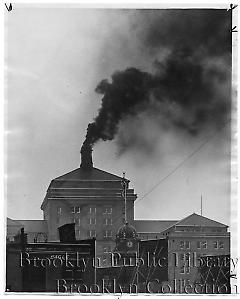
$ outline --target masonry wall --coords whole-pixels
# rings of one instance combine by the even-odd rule
[[[200,281],[200,279],[198,271],[198,267],[200,263],[198,259],[199,257],[207,255],[225,255],[230,254],[230,234],[226,233],[221,235],[204,235],[206,236],[195,234],[186,234],[182,233],[182,235],[176,234],[172,234],[169,238],[169,251],[168,255],[169,265],[169,280],[171,284],[175,280],[183,280],[187,283],[192,283]],[[213,247],[216,246],[216,241],[219,244],[224,244],[224,247],[217,249]],[[201,245],[206,244],[206,248],[203,247],[199,248],[199,241]],[[183,247],[183,242],[185,242]]]

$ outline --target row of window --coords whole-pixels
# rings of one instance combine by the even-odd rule
[[[88,230],[87,233],[87,237],[94,238],[92,237],[96,237],[96,230]],[[111,230],[105,230],[104,232],[104,236],[102,237],[107,238],[112,237],[113,235]],[[79,237],[77,238],[81,237],[81,230],[76,230],[76,237]]]
[[[214,241],[213,244],[214,249],[224,249],[224,242],[222,241]],[[180,241],[180,249],[190,249],[190,241]],[[197,249],[207,249],[207,241],[197,241]]]
[[[104,218],[103,220],[103,224],[106,225],[112,225],[112,218]],[[81,219],[79,218],[73,218],[72,217],[71,222],[74,223],[79,226],[81,225]],[[96,225],[97,223],[96,218],[88,218],[88,224],[91,225]]]
[[[205,231],[218,232],[222,232],[225,230],[221,228],[214,228],[210,229],[210,228],[196,226],[197,227],[178,227],[177,226],[176,231],[185,232],[198,232],[202,231],[201,232]]]
[[[71,209],[71,213],[74,214],[80,214],[81,212],[81,207],[79,206],[72,206]],[[103,215],[110,214],[108,215],[112,214],[112,207],[106,207],[103,212]],[[88,207],[88,213],[92,214],[96,214],[97,210],[97,208],[95,207]],[[62,214],[62,207],[58,207],[57,210],[57,214],[60,215]]]
[[[82,225],[81,224],[81,218],[76,218],[74,217],[70,219],[71,223],[75,223],[78,226]],[[112,218],[104,218],[103,221],[103,225],[112,225],[113,223]],[[97,223],[97,222],[96,218],[88,218],[88,224],[91,225],[96,225]],[[60,222],[60,217],[58,216],[56,220],[56,223],[59,224]]]

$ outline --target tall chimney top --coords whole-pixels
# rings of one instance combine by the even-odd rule
[[[88,143],[84,142],[81,148],[81,163],[80,167],[86,170],[89,170],[93,168],[92,155],[92,146]]]

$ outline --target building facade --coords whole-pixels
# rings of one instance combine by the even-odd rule
[[[97,244],[97,255],[104,259],[115,247],[115,236],[117,231],[124,221],[124,207],[122,178],[93,167],[91,161],[88,157],[88,153],[82,153],[82,163],[80,167],[71,172],[52,180],[48,189],[44,200],[41,206],[48,229],[48,241],[59,241],[58,227],[68,223],[75,223],[75,229],[76,239],[80,240],[92,238],[96,238]],[[126,188],[126,199],[127,221],[132,225],[134,221],[134,203],[136,196],[133,189],[129,189],[129,181],[125,180],[127,185]],[[90,163],[85,162],[90,160]]]
[[[199,271],[199,267],[202,266],[202,259],[206,256],[212,257],[221,256],[225,256],[230,254],[230,232],[228,232],[228,226],[200,215],[194,213],[179,221],[145,221],[139,220],[135,221],[135,226],[138,232],[140,239],[147,240],[158,238],[167,238],[168,242],[168,281],[164,282],[173,290],[176,284],[178,289],[177,293],[179,293],[180,285],[193,285],[197,283],[200,283],[201,279]],[[152,231],[150,231],[150,227],[152,227]]]

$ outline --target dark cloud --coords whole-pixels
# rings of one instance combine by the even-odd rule
[[[138,28],[138,35],[144,45],[145,49],[150,47],[158,49],[159,47],[176,48],[183,45],[187,48],[191,48],[196,53],[201,51],[205,55],[220,55],[231,51],[231,35],[230,31],[231,27],[231,13],[225,9],[222,10],[218,9],[169,9],[165,10],[161,10],[159,15],[155,10],[139,10],[136,18],[136,22],[144,25]]]
[[[231,27],[231,14],[225,10],[199,10],[142,10],[137,12],[132,23],[132,31],[139,39],[139,45],[148,52],[152,54],[153,72],[149,73],[133,67],[122,71],[117,71],[112,75],[111,80],[102,80],[96,88],[96,92],[103,95],[101,108],[93,123],[89,124],[85,142],[92,145],[99,140],[111,140],[115,138],[120,123],[135,117],[143,112],[150,111],[144,114],[155,119],[158,126],[166,125],[166,118],[170,125],[187,132],[192,136],[196,136],[203,130],[213,127],[220,127],[229,116],[231,104],[231,35],[229,31]],[[135,138],[130,138],[129,131],[127,141],[122,130],[118,139],[122,152],[129,147],[129,141],[142,144],[137,140],[141,137],[136,132],[137,128],[130,130]],[[159,52],[168,49],[168,54],[161,60],[157,59]],[[151,109],[155,113],[150,113]]]

